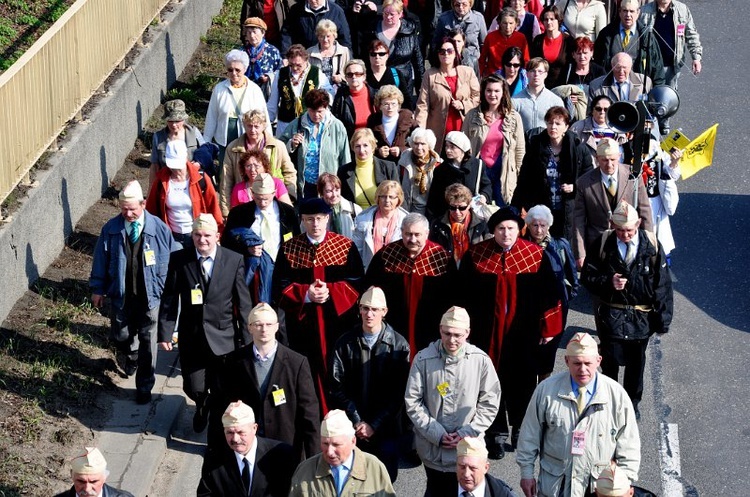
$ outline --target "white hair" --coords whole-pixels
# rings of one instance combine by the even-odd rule
[[[541,204],[533,207],[528,210],[525,218],[525,222],[527,226],[531,224],[534,220],[541,220],[546,222],[549,228],[553,223],[553,216],[551,210],[545,205]]]
[[[243,65],[243,66],[246,71],[250,63],[249,56],[245,51],[237,49],[233,49],[226,54],[225,59],[225,66],[227,66],[231,63],[238,62]]]
[[[431,150],[434,150],[437,141],[434,133],[432,130],[418,127],[414,129],[410,136],[408,140],[408,144],[412,147],[414,140],[420,139],[428,144]]]
[[[402,232],[413,225],[417,224],[421,224],[429,231],[430,224],[428,219],[422,214],[418,213],[411,213],[405,216],[401,224]]]

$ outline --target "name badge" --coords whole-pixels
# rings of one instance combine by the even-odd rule
[[[682,37],[685,36],[685,32],[686,26],[685,24],[678,24],[676,28],[676,34],[678,37]]]
[[[202,290],[199,288],[193,288],[195,289],[191,289],[191,304],[194,305],[202,305],[203,303],[203,297]]]
[[[585,441],[586,435],[585,431],[574,431],[572,436],[571,455],[583,455],[585,451]]]
[[[285,393],[284,392],[283,388],[279,388],[277,389],[272,391],[272,396],[275,408],[286,403]]]
[[[145,250],[144,252],[145,264],[146,266],[150,266],[155,265],[156,261],[155,251],[152,249],[150,250]]]
[[[283,235],[283,242],[286,242],[290,240],[293,236],[292,232],[288,232]]]
[[[446,397],[450,392],[450,387],[447,381],[442,383],[438,384],[436,388],[441,397]]]

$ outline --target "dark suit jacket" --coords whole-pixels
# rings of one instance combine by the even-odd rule
[[[250,492],[251,497],[284,497],[288,495],[291,478],[297,462],[292,455],[292,447],[287,444],[274,440],[256,437],[258,445],[254,464]],[[229,497],[242,496],[246,495],[242,481],[240,471],[233,451],[227,450],[222,452],[214,458],[207,458],[202,469],[202,476],[197,491],[197,496]]]
[[[356,161],[353,161],[340,167],[337,173],[337,175],[341,181],[341,196],[354,203],[356,179],[355,174]],[[394,162],[374,157],[374,168],[375,184],[378,185],[385,180],[392,180],[399,181],[398,167]],[[371,205],[377,205],[377,198],[370,198]]]
[[[135,497],[131,493],[121,490],[115,488],[105,484],[102,489],[102,493],[103,497]],[[55,497],[77,497],[73,486],[70,490],[55,495]]]
[[[253,346],[247,346],[238,350],[229,357],[224,367],[216,376],[212,384],[211,433],[214,427],[221,429],[221,416],[229,403],[240,399],[252,408],[256,415],[260,433],[265,437],[281,441],[294,446],[296,463],[301,461],[302,448],[307,458],[320,452],[319,428],[320,424],[319,406],[310,368],[307,358],[283,345],[279,344],[268,380],[268,390],[262,398],[254,365]],[[275,407],[272,392],[275,385],[284,390],[286,403]]]
[[[516,494],[512,490],[512,488],[503,481],[488,474],[485,477],[486,484],[484,497],[516,497]]]
[[[587,247],[600,235],[606,230],[610,228],[610,220],[613,210],[610,205],[603,183],[600,169],[596,168],[578,178],[574,211],[574,239],[573,248],[577,259],[585,258]],[[617,193],[615,201],[615,206],[624,200],[633,205],[634,184],[636,180],[629,179],[629,166],[624,164],[618,164],[618,174]],[[641,220],[641,228],[653,232],[652,213],[649,200],[641,180],[637,177],[638,185],[638,203],[637,207]]]
[[[243,256],[224,248],[217,247],[210,284],[204,284],[195,248],[191,247],[172,254],[159,315],[159,342],[170,342],[177,321],[178,303],[182,302],[179,318],[179,344],[182,369],[189,370],[204,367],[211,354],[215,356],[222,356],[251,341],[246,324],[246,319],[252,307],[249,292],[244,280],[245,272]],[[195,289],[202,289],[203,305],[192,304],[191,293]]]
[[[255,221],[255,215],[257,204],[253,201],[238,205],[230,210],[222,235],[221,240],[222,247],[232,250],[244,256],[247,256],[247,247],[230,235],[230,231],[234,228],[250,228]],[[294,209],[295,208],[274,198],[273,201],[279,209],[280,239],[283,242],[285,235],[291,234],[293,237],[301,233],[300,224]]]

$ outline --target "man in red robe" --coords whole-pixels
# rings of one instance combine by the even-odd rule
[[[423,214],[413,213],[406,216],[402,223],[402,239],[389,244],[375,254],[368,268],[366,279],[368,284],[382,288],[389,303],[388,323],[408,340],[412,359],[414,355],[439,337],[439,324],[442,314],[450,308],[458,297],[453,286],[455,282],[456,268],[455,262],[451,255],[437,243],[428,240],[429,230],[429,222]]]
[[[324,384],[327,370],[328,356],[339,336],[357,322],[357,303],[360,285],[364,270],[360,255],[350,239],[327,230],[331,209],[321,197],[304,200],[300,205],[300,215],[306,232],[284,242],[279,251],[274,272],[274,301],[285,315],[286,333],[290,348],[306,356],[309,361],[316,389],[323,414],[328,413]]]
[[[524,222],[514,207],[505,207],[493,214],[487,224],[494,237],[470,247],[460,265],[466,307],[471,317],[475,344],[487,352],[497,368],[502,390],[502,400],[496,420],[487,432],[487,443],[491,458],[498,459],[504,455],[503,443],[508,433],[508,423],[512,428],[511,442],[514,449],[527,406],[537,384],[538,371],[536,358],[541,353],[540,349],[562,331],[562,316],[561,305],[555,289],[555,276],[548,258],[542,247],[518,237]]]

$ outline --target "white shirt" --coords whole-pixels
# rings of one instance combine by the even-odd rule
[[[601,172],[602,182],[606,190],[609,186],[610,182],[610,178],[614,179],[615,183],[616,186],[618,182],[617,179],[617,171],[615,171],[615,173],[611,175],[608,175],[603,172]]]
[[[196,249],[196,255],[199,261],[203,256],[207,259],[202,262],[202,266],[207,278],[211,278],[212,274],[213,267],[217,251],[217,247],[215,246],[212,252],[205,256],[201,255]]]
[[[189,179],[181,182],[170,180],[169,179],[168,188],[166,199],[167,218],[171,231],[175,233],[187,234],[191,233],[193,220],[192,201],[189,195]]]
[[[251,486],[253,480],[254,466],[256,458],[257,448],[257,438],[254,438],[253,443],[246,456],[240,453],[234,452],[237,462],[240,474],[242,474],[242,470],[244,465],[243,458],[247,459]]]
[[[145,220],[145,213],[144,213],[136,220],[139,224],[139,237],[143,232]],[[129,238],[131,230],[131,225],[134,224],[126,219],[124,221],[126,234]]]
[[[628,244],[624,243],[617,238],[617,244],[618,250],[623,261],[625,261],[628,247],[629,245],[633,245],[637,251],[639,240],[638,231],[637,230],[634,236],[633,236]]]
[[[474,497],[484,497],[486,484],[486,480],[485,478],[471,493]],[[462,493],[467,491],[463,489],[459,482],[457,497],[463,497]]]

